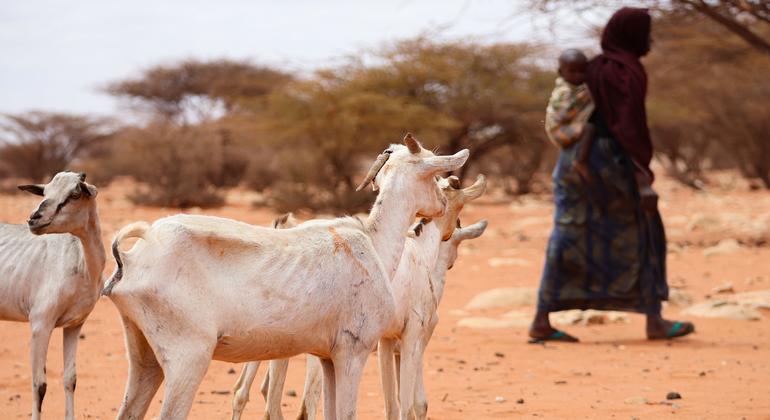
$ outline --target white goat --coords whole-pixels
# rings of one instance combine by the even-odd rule
[[[421,394],[423,359],[424,352],[438,322],[438,308],[443,292],[443,282],[436,284],[436,269],[443,274],[449,266],[436,266],[441,243],[450,239],[458,220],[458,216],[465,204],[479,197],[485,191],[486,179],[480,174],[477,181],[470,187],[461,190],[459,181],[455,176],[442,181],[451,211],[427,224],[422,225],[421,234],[413,240],[407,241],[403,255],[392,284],[397,307],[396,316],[379,342],[378,355],[387,419],[398,418],[397,410],[399,401],[401,408],[401,419],[411,418],[413,411],[419,419],[425,418],[427,410],[427,400],[414,400]],[[396,396],[396,379],[394,365],[396,345],[400,348],[400,365],[398,375],[398,400]]]
[[[97,302],[102,285],[102,273],[105,262],[105,255],[101,240],[101,232],[96,203],[97,188],[85,182],[85,174],[62,172],[55,175],[47,185],[19,185],[19,189],[45,197],[30,217],[27,225],[0,224],[0,316],[1,320],[29,322],[31,330],[32,406],[32,420],[40,419],[43,400],[47,389],[45,366],[50,337],[54,328],[63,327],[64,388],[66,398],[65,419],[74,420],[74,393],[76,385],[76,348],[81,327]]]
[[[407,239],[403,254],[392,285],[397,304],[397,315],[387,336],[406,339],[400,346],[407,348],[404,367],[413,367],[415,358],[419,358],[421,365],[423,346],[413,343],[419,338],[427,345],[438,317],[436,312],[443,292],[443,278],[448,265],[436,264],[440,244],[451,236],[460,212],[466,203],[479,197],[484,192],[486,180],[481,175],[473,185],[461,190],[459,179],[453,176],[439,182],[448,201],[447,212],[432,223],[418,225],[415,231],[418,237]],[[270,367],[261,388],[267,402],[264,419],[282,420],[281,408],[281,397],[289,360],[275,360],[270,362]],[[309,355],[305,387],[298,419],[314,419],[320,391],[318,385],[320,373],[316,367],[318,363],[314,356]],[[257,366],[253,365],[245,367],[235,386],[233,405],[233,420],[239,420],[248,398],[248,393],[257,371]],[[395,394],[387,394],[390,389],[386,386],[392,378],[393,355],[390,351],[390,377],[383,373],[383,386],[386,392],[386,412],[393,413]],[[414,387],[418,372],[410,370],[407,379],[401,387],[404,393],[409,386]],[[441,283],[436,285],[436,273],[440,271]],[[385,339],[385,344],[394,345],[393,341]],[[426,318],[435,322],[424,324]],[[412,406],[409,400],[404,403]],[[417,395],[415,390],[411,395]]]
[[[465,240],[479,237],[487,227],[487,221],[480,221],[471,226],[456,229],[449,240],[441,242],[435,267],[431,278],[437,301],[441,299],[444,288],[446,271],[452,268],[457,257],[457,250],[460,243]],[[321,392],[320,382],[321,380],[320,361],[316,356],[308,355],[306,377],[300,411],[297,416],[297,420],[311,420],[316,418],[317,407]],[[416,406],[414,412],[415,417],[420,412],[420,418],[424,418],[427,411],[427,402],[424,385],[423,372],[421,369],[413,373],[418,375],[415,381],[415,396]],[[277,378],[276,383],[283,385],[281,374],[285,378],[286,365],[282,363],[272,364],[279,361],[271,361],[269,376]],[[268,401],[275,405],[280,406],[280,394],[283,388],[271,388],[267,391],[264,383],[262,391]],[[389,415],[394,416],[397,410],[394,402],[396,393],[391,379],[388,383],[390,388],[384,391],[390,402]],[[395,359],[396,382],[399,382],[400,358],[398,342],[394,347]],[[264,419],[273,419],[275,414],[265,413]],[[387,371],[392,372],[393,368],[392,363]],[[253,371],[252,375],[256,375],[256,366]],[[245,369],[241,376],[248,374]],[[235,389],[241,389],[237,384]],[[436,320],[437,315],[433,315]]]
[[[124,227],[117,235],[112,249],[119,266],[102,293],[109,295],[122,316],[129,360],[129,375],[124,400],[117,418],[142,418],[165,375],[165,391],[161,412],[161,419],[185,419],[211,359],[233,362],[287,358],[304,352],[321,356],[324,373],[325,419],[355,419],[358,385],[367,356],[394,316],[395,305],[390,284],[404,248],[405,234],[415,215],[438,217],[446,211],[446,200],[434,179],[437,174],[462,167],[468,156],[467,149],[450,156],[436,156],[407,134],[404,145],[393,145],[379,156],[360,188],[372,182],[379,194],[368,218],[362,222],[353,218],[311,221],[293,229],[275,230],[215,217],[179,215],[158,220],[151,226],[141,222]],[[128,253],[117,250],[121,241],[129,237],[141,238]]]
[[[281,395],[284,385],[289,359],[270,360],[268,372],[265,376],[261,386],[261,390],[266,402],[265,412],[263,420],[282,420],[281,403]],[[246,363],[234,387],[232,404],[233,410],[232,420],[240,420],[246,404],[249,400],[249,393],[257,373],[260,361]],[[321,393],[322,371],[321,361],[318,357],[308,354],[307,357],[305,389],[301,401],[310,401],[317,403]],[[277,229],[285,229],[298,226],[298,222],[290,212],[277,218],[273,222],[273,227]],[[314,419],[316,413],[314,405],[312,413],[308,413],[307,408],[303,405],[298,418],[307,419]]]
[[[426,419],[428,405],[425,390],[423,372],[423,356],[438,320],[438,305],[443,295],[446,271],[451,269],[457,257],[457,248],[462,241],[480,236],[486,228],[487,222],[481,221],[468,227],[456,229],[449,240],[441,242],[435,264],[426,282],[424,277],[417,277],[430,286],[435,307],[432,313],[426,311],[429,307],[424,290],[421,296],[412,299],[418,302],[413,313],[408,314],[406,325],[398,335],[401,339],[384,338],[379,342],[378,355],[382,383],[386,406],[386,418],[391,419],[398,418],[398,402],[401,409],[401,419]],[[424,269],[424,265],[418,265],[419,269]],[[397,389],[399,395],[396,401]]]

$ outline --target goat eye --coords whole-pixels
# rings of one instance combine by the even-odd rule
[[[81,193],[79,192],[74,192],[69,195],[70,199],[76,200],[80,198],[81,197]]]

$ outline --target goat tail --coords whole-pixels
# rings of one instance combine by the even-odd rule
[[[116,261],[116,270],[103,289],[101,294],[105,296],[109,296],[114,286],[122,279],[123,273],[123,264],[119,247],[120,243],[125,239],[130,238],[136,238],[145,239],[150,226],[147,222],[142,221],[138,222],[135,222],[121,228],[117,234],[112,244],[112,253]]]

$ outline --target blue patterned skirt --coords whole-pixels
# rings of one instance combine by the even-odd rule
[[[545,265],[538,297],[538,309],[550,312],[571,309],[589,309],[616,310],[655,314],[660,312],[662,300],[668,299],[665,262],[666,254],[665,233],[659,213],[650,214],[641,210],[631,161],[618,142],[604,130],[599,130],[591,148],[589,165],[596,179],[590,186],[585,185],[570,167],[581,144],[562,150],[553,175],[555,208],[554,227],[548,243]]]

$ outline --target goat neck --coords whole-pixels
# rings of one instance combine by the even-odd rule
[[[373,243],[375,249],[382,262],[388,276],[392,280],[398,266],[404,247],[407,233],[414,220],[417,211],[407,187],[396,181],[391,183],[392,188],[382,187],[364,224],[365,228]]]
[[[89,277],[98,293],[103,286],[102,273],[105,265],[106,257],[102,242],[102,235],[98,213],[95,201],[88,209],[88,218],[87,222],[83,228],[74,230],[70,233],[79,239],[82,245],[86,267]]]
[[[445,285],[446,274],[449,268],[449,261],[453,245],[450,240],[441,242],[439,246],[435,264],[432,270],[431,276],[431,280],[433,287],[434,295],[438,303],[441,300]]]

